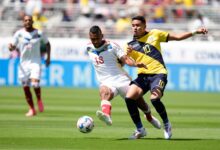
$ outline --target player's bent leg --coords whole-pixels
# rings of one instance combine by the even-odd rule
[[[137,99],[138,108],[139,108],[143,111],[145,115],[144,116],[147,121],[148,119],[148,123],[149,121],[155,128],[160,129],[161,129],[161,124],[159,120],[153,116],[151,115],[151,111],[149,106],[144,100],[142,96],[141,98]]]
[[[29,110],[25,115],[25,116],[30,117],[36,115],[36,111],[35,110],[33,101],[32,97],[32,93],[31,93],[29,85],[29,81],[28,80],[26,81],[22,81],[23,89],[25,96],[27,102],[29,106]]]
[[[163,121],[164,125],[164,138],[166,139],[170,139],[172,135],[172,129],[171,129],[172,127],[170,122],[169,121],[165,106],[164,105],[161,101],[160,98],[162,96],[160,92],[159,91],[159,95],[157,92],[153,92],[151,95],[151,101],[153,105]]]
[[[114,94],[112,88],[114,87],[110,88],[109,86],[105,85],[101,85],[100,88],[99,93],[100,91],[101,107],[102,111],[99,111],[99,109],[96,113],[97,117],[102,121],[106,123],[108,126],[112,125],[111,112],[111,106],[112,108],[110,100],[114,97]]]
[[[169,122],[165,124],[164,125],[164,138],[166,139],[170,139],[172,136],[172,127],[170,122]]]
[[[136,100],[137,101],[137,105],[139,109],[141,109],[144,114],[148,114],[151,113],[151,110],[149,106],[145,101],[143,97],[141,97]]]
[[[111,116],[111,102],[107,100],[101,100],[101,106],[102,112],[110,116]]]
[[[151,116],[152,117],[147,117],[147,114],[146,114],[143,116],[147,119],[145,120],[149,120],[147,121],[150,122],[155,128],[160,129],[161,129],[161,124],[159,120],[155,117],[150,114]],[[149,119],[150,118],[152,119]]]
[[[44,107],[43,102],[41,98],[41,89],[40,85],[39,80],[35,79],[31,79],[31,82],[32,86],[34,89],[35,94],[37,98],[37,101],[39,112],[43,112],[44,111]]]
[[[106,114],[103,112],[99,110],[96,112],[97,117],[102,121],[104,122],[109,126],[113,125],[112,124],[112,120],[110,116],[111,115]]]
[[[104,111],[104,113],[109,115],[110,117],[111,115],[111,104],[110,100],[114,97],[114,94],[112,89],[113,87],[111,88],[106,85],[102,85],[101,87],[100,85],[100,90],[99,90],[101,102],[101,108],[103,113]]]
[[[106,123],[106,124],[110,126],[111,124],[112,126],[111,111],[111,105],[110,101],[106,100],[101,100],[101,107],[102,111],[99,111],[99,109],[96,113],[97,117],[102,121]]]
[[[138,139],[142,138],[147,135],[147,133],[145,129],[146,128],[140,128],[142,129],[135,130],[133,134],[129,137],[129,139],[134,140],[134,139]]]
[[[42,100],[38,100],[37,104],[38,102],[38,106],[39,112],[43,112],[44,110],[44,106]]]

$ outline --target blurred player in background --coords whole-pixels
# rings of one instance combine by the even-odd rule
[[[108,125],[112,125],[111,112],[111,102],[110,102],[113,98],[119,94],[124,100],[126,93],[128,90],[131,79],[122,67],[122,64],[126,64],[130,66],[141,67],[146,67],[141,63],[135,63],[133,60],[126,56],[124,51],[116,44],[112,42],[103,39],[103,35],[101,29],[97,26],[92,26],[89,31],[89,35],[91,43],[87,44],[87,51],[96,71],[97,78],[100,83],[100,87],[99,90],[100,94],[101,104],[102,111],[97,110],[96,114],[99,119],[103,121]],[[138,106],[145,114],[146,119],[155,127],[160,129],[161,127],[160,123],[155,117],[151,116],[150,108],[149,107],[142,97],[137,100]],[[137,128],[142,131],[142,137],[146,135],[146,131],[141,122]],[[140,138],[140,135],[135,134],[130,138],[135,139]]]
[[[32,27],[33,23],[32,16],[25,15],[23,19],[23,26],[25,27],[19,30],[14,34],[12,42],[11,43],[10,42],[8,47],[10,51],[12,51],[16,49],[18,49],[20,53],[20,58],[19,71],[18,75],[20,80],[21,80],[26,99],[27,102],[29,106],[29,110],[26,114],[27,117],[30,117],[36,115],[36,111],[34,105],[33,99],[32,98],[32,94],[30,89],[30,85],[33,87],[37,98],[38,106],[40,112],[44,112],[44,107],[41,96],[40,78],[41,70],[41,64],[40,43],[43,43],[42,42],[46,44],[47,57],[46,62],[46,66],[49,66],[50,62],[50,44],[47,37],[40,31]]]
[[[167,70],[164,63],[161,51],[160,42],[166,42],[174,40],[180,41],[188,38],[193,36],[197,34],[207,34],[207,28],[200,28],[197,30],[191,32],[187,32],[179,34],[169,33],[164,31],[156,30],[156,29],[148,31],[146,29],[146,19],[142,16],[137,16],[132,18],[132,22],[133,40],[127,43],[126,50],[128,55],[136,61],[145,63],[147,65],[147,69],[145,68],[138,68],[138,77],[131,82],[131,86],[128,91],[125,100],[130,111],[130,115],[134,123],[138,123],[140,120],[138,111],[135,106],[136,104],[135,100],[143,95],[150,90],[150,97],[152,104],[162,119],[164,124],[164,135],[165,139],[170,139],[172,135],[171,128],[171,124],[168,118],[166,110],[164,105],[161,100],[165,87],[167,83]]]

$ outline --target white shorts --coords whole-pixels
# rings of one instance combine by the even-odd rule
[[[118,94],[124,99],[129,88],[129,85],[131,81],[131,78],[126,75],[119,75],[116,80],[112,80],[101,83],[100,86],[104,86],[102,85],[109,87],[112,91],[114,93],[114,97],[118,95]]]
[[[30,63],[26,64],[21,64],[19,65],[18,78],[22,81],[28,81],[30,79],[36,79],[40,80],[41,70],[41,65],[37,63]]]

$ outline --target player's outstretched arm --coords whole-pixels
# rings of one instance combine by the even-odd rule
[[[142,68],[146,68],[147,70],[147,67],[144,63],[140,62],[135,62],[133,59],[126,55],[123,56],[119,59],[125,64],[129,65],[130,66]]]
[[[168,41],[173,41],[174,40],[178,41],[186,39],[191,37],[197,34],[204,34],[204,35],[208,33],[208,31],[205,27],[201,27],[203,28],[200,28],[196,30],[190,32],[186,32],[178,34],[172,33],[169,34]]]

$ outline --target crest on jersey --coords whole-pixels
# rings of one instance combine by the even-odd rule
[[[152,35],[148,37],[147,41],[148,43],[152,43],[154,40],[154,35],[153,37]]]

